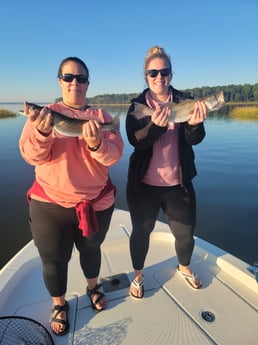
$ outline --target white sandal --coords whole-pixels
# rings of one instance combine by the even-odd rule
[[[130,290],[130,293],[131,297],[138,300],[143,298],[144,296],[144,278],[142,277],[141,281],[137,282],[134,278],[134,280],[132,280],[131,285],[133,285],[136,289],[137,291],[141,291],[141,296],[134,295]]]
[[[185,280],[190,286],[192,288],[196,290],[201,288],[202,287],[202,283],[200,279],[195,273],[196,272],[192,272],[192,274],[188,274],[183,272],[179,270],[179,266],[177,266],[177,270],[178,272]],[[192,283],[191,284],[191,280],[194,281],[197,286],[198,287],[194,287]]]

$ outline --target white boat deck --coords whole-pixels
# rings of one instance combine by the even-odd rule
[[[70,305],[69,315],[70,331],[67,335],[60,337],[53,336],[54,344],[130,345],[134,344],[147,345],[176,345],[205,344],[250,345],[258,344],[258,285],[252,274],[247,271],[247,264],[202,240],[197,239],[191,267],[203,280],[203,289],[193,290],[176,271],[177,261],[174,249],[174,239],[166,225],[158,221],[152,236],[144,272],[145,282],[145,297],[141,300],[134,300],[129,295],[129,284],[133,275],[129,251],[129,233],[131,226],[128,211],[115,210],[110,229],[102,248],[101,278],[108,301],[108,309],[97,314],[92,311],[89,299],[85,294],[86,284],[80,268],[77,252],[75,250],[69,266],[69,277],[67,299]],[[34,245],[31,241],[0,273],[0,316],[17,315],[29,317],[38,321],[50,331],[49,321],[52,302],[46,290],[42,279],[40,261]],[[212,322],[205,321],[202,316],[202,312],[216,317]]]

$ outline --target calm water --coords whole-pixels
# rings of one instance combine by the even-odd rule
[[[258,122],[243,122],[230,119],[221,113],[219,117],[210,117],[206,122],[206,137],[202,143],[195,147],[198,175],[194,180],[197,195],[198,209],[198,218],[196,235],[224,249],[251,264],[258,259]],[[21,130],[25,121],[23,115],[13,119],[0,119],[0,196],[1,200],[0,209],[0,268],[26,243],[31,239],[27,219],[28,210],[25,195],[28,188],[32,182],[34,174],[33,167],[27,165],[20,156],[18,148],[18,142]],[[132,150],[126,139],[124,128],[124,121],[126,108],[118,109],[105,108],[113,115],[122,110],[121,130],[125,143],[125,151],[122,159],[111,171],[111,176],[117,187],[117,196],[116,207],[127,210],[125,195],[125,190],[128,160]],[[17,111],[22,105],[0,104],[0,108]],[[160,219],[164,220],[161,213]]]

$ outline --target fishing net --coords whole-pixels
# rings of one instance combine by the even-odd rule
[[[4,317],[0,317],[0,344],[3,345],[54,345],[53,339],[47,329],[42,325],[38,322],[32,319],[26,317],[16,316],[8,316]]]

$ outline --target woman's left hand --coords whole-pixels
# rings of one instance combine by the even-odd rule
[[[207,108],[204,102],[198,101],[197,101],[194,106],[193,114],[191,116],[187,123],[194,126],[195,125],[202,123],[206,118],[207,116]]]
[[[94,120],[90,120],[84,124],[83,127],[83,137],[87,144],[89,148],[94,148],[98,147],[101,143],[102,138],[102,134],[101,127],[98,121]]]

